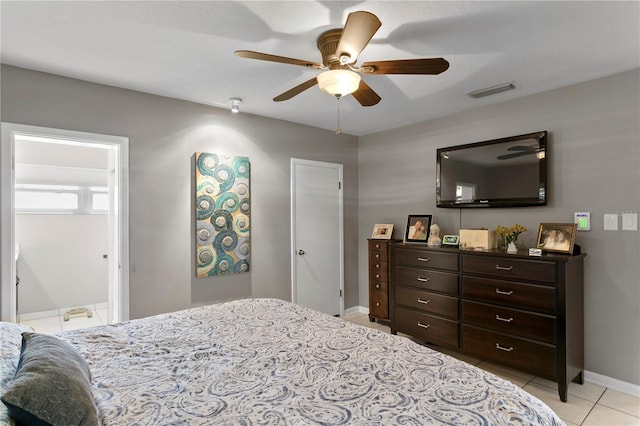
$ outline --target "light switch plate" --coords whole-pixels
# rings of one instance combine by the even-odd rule
[[[637,231],[638,229],[637,221],[638,217],[637,213],[623,213],[622,216],[622,229],[624,230],[628,230]]]
[[[620,216],[616,213],[605,213],[604,216],[604,230],[618,230],[618,216]]]

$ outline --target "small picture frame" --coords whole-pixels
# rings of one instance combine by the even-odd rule
[[[404,242],[418,242],[426,244],[429,233],[430,228],[432,219],[432,215],[409,215],[406,228]]]
[[[576,230],[576,223],[540,223],[537,240],[536,248],[540,249],[546,252],[552,252],[572,254],[574,246]]]
[[[394,225],[392,224],[375,224],[371,238],[374,239],[391,239]]]
[[[457,235],[444,235],[442,240],[442,244],[444,245],[451,246],[458,246],[459,244],[459,236]]]

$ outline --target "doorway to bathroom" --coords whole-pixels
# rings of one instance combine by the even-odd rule
[[[11,205],[10,225],[3,219],[3,227],[7,227],[12,237],[10,245],[15,263],[9,265],[13,270],[7,278],[4,263],[2,270],[2,318],[10,316],[13,321],[33,325],[40,332],[54,332],[87,326],[111,323],[128,319],[128,252],[127,211],[128,177],[126,164],[128,145],[127,138],[3,123],[3,156],[9,149],[12,161],[9,179],[3,178],[2,188],[11,190],[11,197],[3,197],[2,203]]]

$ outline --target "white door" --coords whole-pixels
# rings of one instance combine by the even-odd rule
[[[295,159],[291,160],[292,173],[292,300],[296,303],[332,315],[341,315],[343,308],[342,298],[343,290],[343,223],[342,200],[342,165],[338,164]]]

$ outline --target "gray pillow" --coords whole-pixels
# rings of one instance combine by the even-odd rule
[[[25,331],[22,335],[22,347],[16,374],[7,391],[0,398],[7,407],[10,415],[18,424],[63,426],[82,425],[99,425],[97,412],[90,386],[90,372],[87,364],[77,351],[68,343],[52,336]]]

